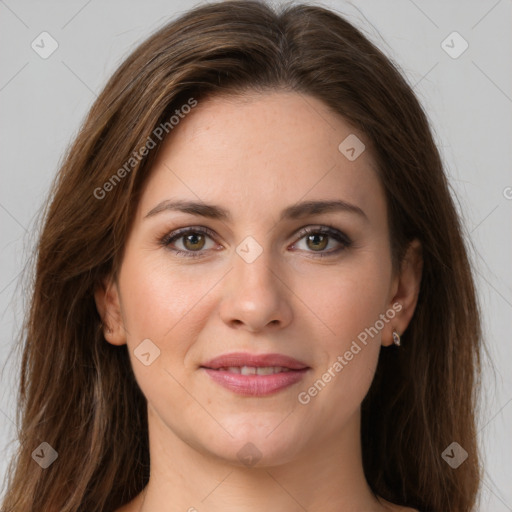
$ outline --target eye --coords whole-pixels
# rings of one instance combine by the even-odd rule
[[[315,257],[321,257],[332,256],[339,253],[349,247],[352,243],[349,237],[337,229],[327,226],[309,226],[302,229],[296,236],[300,237],[299,241],[292,246],[294,250],[298,248],[306,252],[313,253]],[[209,239],[212,243],[216,233],[205,227],[197,226],[199,227],[188,227],[174,231],[164,236],[160,241],[162,245],[175,253],[176,255],[188,257],[203,257],[207,251],[215,248],[211,244],[209,247],[207,243]],[[305,248],[297,247],[301,242],[305,242]],[[337,248],[325,251],[332,245],[339,247]]]
[[[212,240],[214,233],[206,227],[189,227],[175,231],[163,237],[160,242],[164,246],[173,251],[177,255],[189,257],[201,257],[205,251],[213,249],[211,246],[207,248],[207,239]]]
[[[300,239],[293,247],[295,248],[299,243],[303,241],[306,249],[298,247],[300,250],[304,250],[307,252],[317,253],[315,256],[323,257],[337,254],[349,247],[352,243],[351,239],[346,235],[337,229],[326,226],[308,226],[300,231],[298,235],[302,237]],[[330,245],[332,250],[332,245],[335,246],[334,250],[325,251]],[[335,248],[337,244],[339,248]]]

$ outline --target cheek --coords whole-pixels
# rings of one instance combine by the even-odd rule
[[[122,313],[132,367],[138,384],[150,403],[157,401],[163,396],[167,397],[166,405],[182,410],[188,402],[179,383],[186,381],[188,373],[191,369],[190,364],[192,350],[211,313],[210,292],[219,278],[214,272],[199,279],[197,269],[194,273],[193,264],[179,269],[165,261],[159,261],[155,258],[144,258],[130,255],[123,263],[119,279],[122,300]]]
[[[128,256],[123,262],[119,278],[122,301],[122,313],[131,363],[137,383],[150,404],[157,410],[179,410],[184,414],[185,410],[191,407],[193,415],[199,413],[191,404],[190,398],[180,384],[186,381],[189,370],[187,366],[187,355],[211,313],[208,294],[218,280],[218,276],[202,277],[198,279],[198,272],[193,270],[193,265],[185,266],[179,269],[153,254],[147,256],[127,252]]]
[[[390,282],[390,272],[386,261],[381,261],[372,254],[368,253],[362,257],[358,257],[341,265],[337,268],[333,267],[333,272],[317,273],[314,280],[315,286],[311,289],[311,280],[304,281],[302,294],[306,294],[306,287],[310,286],[306,301],[310,310],[314,312],[323,322],[330,332],[328,336],[330,351],[334,348],[338,350],[349,344],[351,340],[356,339],[360,333],[373,326],[385,310]]]
[[[214,286],[218,276],[212,272],[206,275],[195,270],[192,265],[184,265],[180,268],[169,264],[163,257],[146,259],[140,258],[127,259],[123,264],[123,271],[120,278],[123,301],[123,320],[132,343],[141,337],[153,337],[160,343],[166,344],[179,337],[181,342],[187,342],[183,337],[183,329],[193,327],[199,329],[202,324],[204,315],[204,298]]]
[[[391,321],[386,315],[387,294],[389,287],[390,271],[388,274],[386,263],[372,254],[368,253],[359,257],[357,261],[347,262],[328,275],[317,276],[314,294],[309,294],[308,307],[322,320],[322,324],[327,327],[328,334],[318,338],[321,355],[312,379],[306,384],[316,389],[309,388],[314,396],[323,395],[319,402],[325,402],[342,404],[337,410],[341,416],[354,410],[360,403],[366,394],[373,379],[380,350],[382,328]],[[385,320],[380,319],[383,313]]]

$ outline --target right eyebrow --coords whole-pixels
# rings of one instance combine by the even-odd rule
[[[191,201],[179,200],[164,200],[157,205],[146,214],[145,218],[151,217],[163,211],[177,211],[209,218],[223,220],[227,221],[231,219],[231,215],[229,211],[219,206]]]

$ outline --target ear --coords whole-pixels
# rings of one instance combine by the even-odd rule
[[[126,334],[122,318],[119,292],[117,284],[111,277],[107,277],[95,290],[94,295],[97,309],[102,320],[104,337],[110,343],[114,345],[121,345],[126,344]]]
[[[388,305],[388,311],[395,311],[397,315],[387,323],[382,335],[382,346],[388,346],[394,343],[392,333],[394,329],[401,336],[405,331],[409,324],[415,310],[419,294],[422,275],[423,265],[422,246],[418,239],[414,239],[409,245],[400,267],[399,273],[394,277],[391,292],[391,300]]]

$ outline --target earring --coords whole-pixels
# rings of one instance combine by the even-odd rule
[[[101,323],[100,326],[101,329],[106,328],[106,332],[108,333],[112,333],[112,329],[104,324],[105,323]]]
[[[393,328],[392,335],[393,339],[393,343],[397,346],[399,346],[401,345],[401,341],[400,336],[396,330],[394,329]]]

